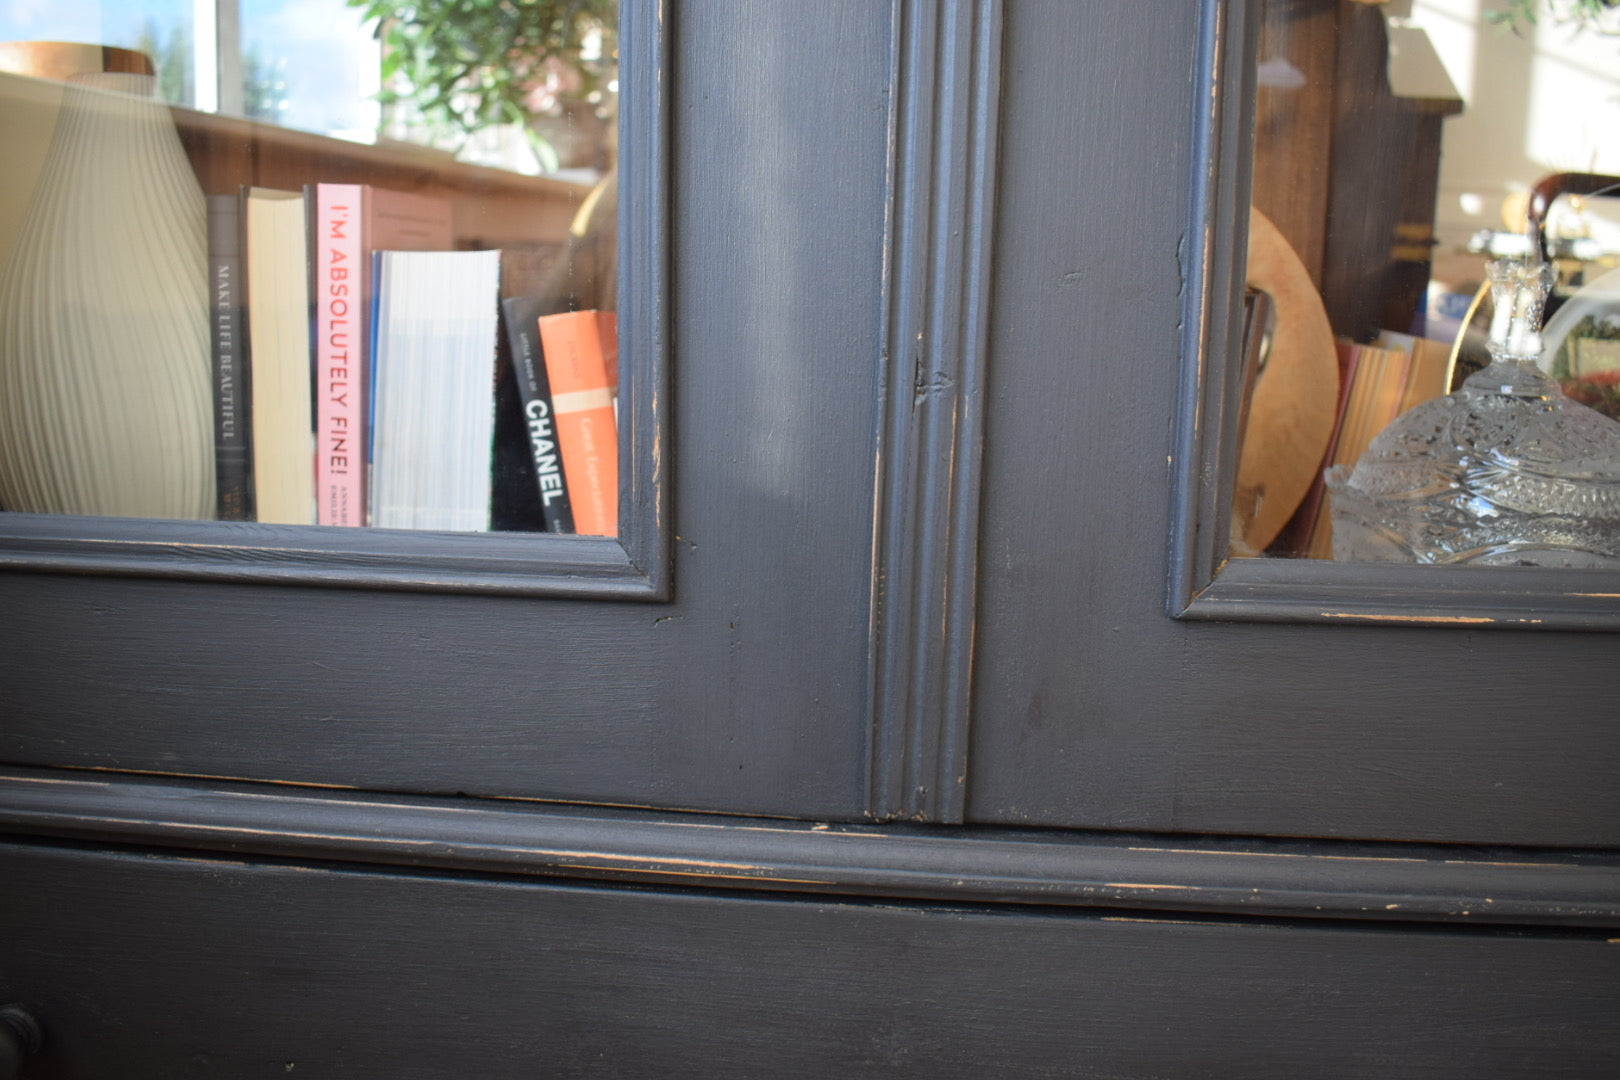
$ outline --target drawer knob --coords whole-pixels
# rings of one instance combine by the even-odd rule
[[[0,1080],[21,1080],[25,1064],[39,1049],[43,1041],[42,1029],[29,1013],[19,1006],[9,1005],[0,1008]]]

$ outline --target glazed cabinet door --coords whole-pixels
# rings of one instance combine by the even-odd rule
[[[1612,631],[1619,580],[1612,571],[1361,565],[1310,560],[1228,559],[1221,499],[1232,495],[1231,422],[1252,130],[1257,3],[1147,3],[1074,13],[1066,3],[1031,0],[1007,5],[997,230],[991,325],[967,819],[1114,829],[1588,846],[1620,842],[1620,738],[1616,738]]]
[[[890,370],[886,341],[896,285],[898,146],[918,141],[900,130],[899,80],[933,77],[931,28],[901,19],[902,4],[743,5],[703,0],[666,4],[625,0],[621,33],[624,73],[619,233],[624,425],[636,433],[624,457],[626,523],[618,540],[388,535],[352,530],[6,515],[0,760],[21,764],[775,814],[860,818],[868,809],[875,711],[874,550],[892,501],[880,482]]]

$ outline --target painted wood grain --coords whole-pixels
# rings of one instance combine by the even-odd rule
[[[1592,1078],[1620,1068],[1620,950],[1601,936],[1383,930],[1261,921],[1197,921],[994,912],[978,908],[737,899],[690,893],[576,888],[371,873],[335,866],[288,866],[2,846],[0,934],[7,942],[0,994],[27,1004],[47,1033],[35,1075],[50,1080],[200,1076],[485,1077],[998,1077],[1515,1076]]]
[[[560,807],[520,802],[344,792],[279,785],[144,779],[106,773],[0,768],[0,833],[89,843],[400,866],[424,870],[835,896],[1192,914],[1265,915],[1317,920],[1354,919],[1390,923],[1424,921],[1479,925],[1613,928],[1620,925],[1620,856],[1588,852],[1060,831],[800,822],[603,808]]]

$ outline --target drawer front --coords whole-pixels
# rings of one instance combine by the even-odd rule
[[[46,1028],[47,1042],[26,1076],[80,1080],[205,1077],[503,1078],[508,1077],[1003,1077],[1620,1076],[1620,947],[1602,936],[1336,924],[1148,919],[1035,909],[899,906],[383,873],[340,866],[237,862],[23,844],[0,844],[0,1003],[23,1003]]]

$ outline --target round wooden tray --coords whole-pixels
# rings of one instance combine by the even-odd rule
[[[1297,509],[1318,474],[1332,432],[1339,391],[1339,371],[1333,333],[1319,293],[1299,257],[1275,225],[1258,210],[1251,208],[1246,283],[1270,296],[1276,315],[1269,356],[1253,390],[1236,483],[1231,531],[1234,554],[1259,554],[1272,542]]]

